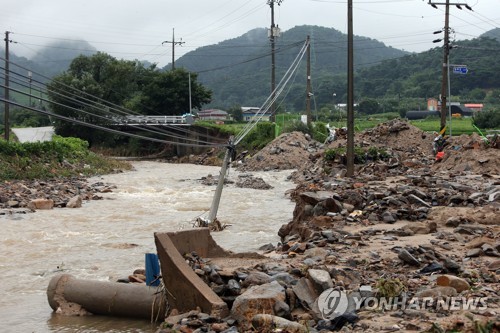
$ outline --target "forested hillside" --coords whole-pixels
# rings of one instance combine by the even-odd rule
[[[176,66],[197,74],[198,81],[212,92],[212,102],[202,108],[215,107],[229,109],[235,106],[261,106],[270,95],[271,65],[270,45],[266,28],[257,28],[241,36],[212,45],[201,47],[183,56],[176,61]],[[392,104],[402,105],[408,108],[417,107],[416,103],[399,103],[403,98],[423,103],[427,97],[439,97],[441,86],[443,53],[442,44],[422,53],[410,53],[389,47],[378,41],[366,37],[354,36],[355,102],[359,103],[366,99],[390,100]],[[279,82],[299,52],[308,35],[311,41],[311,59],[313,108],[331,108],[332,104],[345,103],[347,94],[347,36],[335,29],[316,26],[299,26],[283,32],[276,42],[276,82]],[[469,72],[465,75],[450,74],[452,100],[464,102],[485,102],[489,104],[500,104],[500,77],[495,74],[500,72],[500,59],[497,55],[500,50],[500,29],[496,28],[483,34],[480,38],[451,43],[453,47],[450,51],[450,64],[467,65]],[[33,80],[46,81],[36,73],[49,77],[56,75],[67,69],[70,62],[81,54],[95,54],[95,48],[87,42],[72,43],[64,41],[41,50],[34,58],[29,60],[15,55],[15,48],[10,51],[11,62],[20,66],[10,66],[11,70],[20,75],[12,78],[26,82],[28,69],[33,71]],[[278,101],[279,111],[302,112],[305,108],[306,82],[306,58],[304,57],[295,76]],[[169,64],[163,70],[170,70]]]
[[[236,105],[251,106],[261,106],[270,93],[271,60],[267,29],[254,29],[240,37],[213,45],[200,48],[185,55],[176,62],[177,66],[184,66],[188,71],[199,72],[199,81],[213,91],[213,100],[209,107],[229,108]],[[372,39],[356,36],[354,40],[355,94],[356,103],[368,98],[399,100],[403,98],[418,98],[424,101],[429,97],[438,97],[441,90],[443,53],[442,45],[422,53],[410,53],[392,48]],[[311,61],[313,100],[317,108],[335,103],[345,103],[347,94],[347,36],[334,29],[315,26],[299,26],[285,32],[276,41],[276,80],[279,81],[298,53],[308,35],[311,39]],[[476,39],[454,42],[450,51],[450,65],[467,65],[469,72],[465,75],[450,74],[451,93],[455,100],[466,102],[482,102],[486,97],[490,103],[498,103],[495,91],[500,88],[500,77],[494,74],[500,71],[500,59],[496,55],[500,50],[500,29],[494,29]],[[294,80],[279,101],[281,111],[301,111],[305,109],[306,69],[306,59],[304,58]]]
[[[443,53],[442,47],[438,47],[428,51],[382,62],[381,64],[372,67],[359,70],[356,77],[356,89],[363,96],[376,98],[391,95],[410,97],[435,97],[439,94],[441,85]],[[457,94],[466,99],[481,99],[480,91],[486,91],[500,88],[500,76],[496,75],[500,70],[500,59],[497,54],[500,50],[500,44],[497,40],[487,37],[483,37],[478,39],[455,42],[450,52],[450,69],[454,65],[466,65],[468,69],[467,75],[455,74],[450,70],[450,84],[452,96]]]
[[[176,61],[176,65],[198,73],[200,82],[208,86],[214,92],[212,105],[227,108],[236,104],[243,105],[260,106],[269,95],[271,68],[270,45],[267,34],[267,29],[261,28],[253,30],[242,36],[213,45],[199,48]],[[315,26],[299,26],[286,31],[276,41],[276,77],[277,83],[298,54],[308,35],[311,39],[311,62],[314,91],[317,101],[331,101],[333,92],[340,97],[346,94],[345,75],[347,67],[347,36],[334,29]],[[386,59],[397,58],[409,53],[389,47],[378,41],[360,36],[354,36],[355,62],[359,68],[369,66]],[[293,84],[289,89],[284,107],[290,111],[303,109],[306,77],[306,62],[304,58]]]

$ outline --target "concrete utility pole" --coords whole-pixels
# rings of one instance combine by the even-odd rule
[[[429,0],[428,4],[437,9],[437,5],[445,5],[445,17],[444,38],[443,53],[442,74],[441,97],[441,112],[440,129],[440,133],[446,126],[447,99],[447,89],[449,70],[448,71],[449,62],[449,51],[451,48],[449,41],[449,35],[450,31],[449,24],[449,19],[450,5],[454,5],[461,10],[461,6],[465,6],[467,9],[472,11],[472,8],[465,3],[450,3],[450,0],[446,0],[444,3],[432,2]]]
[[[175,29],[173,27],[172,41],[164,41],[163,40],[162,45],[166,43],[171,43],[172,45],[172,65],[171,69],[174,70],[175,68],[175,45],[180,45],[180,46],[186,42],[182,42],[182,37],[180,42],[176,42],[175,39],[175,35],[174,31]]]
[[[272,92],[271,101],[271,114],[270,121],[273,122],[275,121],[275,103],[274,105],[276,83],[275,76],[275,38],[279,36],[280,32],[279,31],[279,27],[275,26],[274,17],[274,3],[277,3],[279,6],[284,0],[268,0],[267,2],[271,9],[271,25],[270,30],[269,37],[271,44],[271,94]]]
[[[306,108],[307,122],[308,128],[311,124],[311,111],[310,100],[312,95],[311,88],[311,69],[310,64],[311,60],[310,43],[310,37],[308,34],[307,39],[307,78],[306,99]]]
[[[230,137],[221,169],[216,189],[211,206],[209,213],[208,219],[208,223],[212,223],[215,221],[217,214],[220,202],[222,191],[223,188],[228,166],[229,166],[230,160],[234,150],[233,137]]]
[[[348,67],[347,82],[348,80],[347,99],[347,169],[346,176],[351,177],[354,175],[354,88],[353,67],[354,69],[353,61],[354,57],[353,56],[353,0],[348,0]]]
[[[5,98],[4,111],[4,137],[6,141],[9,141],[10,126],[9,125],[9,90],[10,92],[9,85],[9,42],[10,44],[9,35],[10,31],[6,31],[5,34],[5,87],[4,94]]]

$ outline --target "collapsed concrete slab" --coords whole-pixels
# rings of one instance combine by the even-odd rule
[[[211,236],[208,228],[195,228],[193,229],[174,232],[160,233],[155,233],[155,241],[161,266],[162,278],[165,286],[168,301],[170,309],[176,309],[180,312],[186,312],[199,308],[204,312],[219,318],[223,318],[229,315],[229,310],[227,305],[192,269],[186,262],[184,255],[195,251],[200,257],[213,259],[215,261],[227,259],[230,263],[231,258],[244,260],[247,259],[265,258],[257,253],[234,253],[225,250],[219,246]]]

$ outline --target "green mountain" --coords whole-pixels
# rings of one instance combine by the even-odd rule
[[[355,79],[356,91],[363,96],[373,98],[386,96],[413,97],[438,97],[441,88],[443,53],[442,47],[438,47],[418,54],[408,55],[400,58],[385,61],[368,69],[364,68],[359,70]],[[481,37],[476,39],[454,42],[449,54],[451,95],[466,97],[473,91],[481,90],[485,92],[494,89],[500,89],[500,78],[496,73],[500,73],[500,59],[497,55],[500,50],[500,41],[487,37]],[[453,68],[458,65],[467,66],[468,70],[466,75],[453,73]],[[474,100],[481,96],[468,96]]]
[[[200,81],[214,92],[211,107],[228,108],[235,105],[250,106],[261,106],[270,94],[271,67],[270,44],[267,35],[267,28],[253,30],[237,38],[197,49],[185,55],[176,62],[177,66],[182,66],[191,71],[198,72]],[[443,51],[442,46],[420,53],[409,53],[389,47],[378,41],[363,37],[354,36],[355,98],[357,102],[367,98],[383,98],[387,99],[418,98],[438,97],[441,91]],[[347,36],[334,29],[315,26],[298,26],[283,33],[276,41],[276,82],[278,83],[299,52],[307,36],[311,37],[311,71],[313,98],[314,106],[320,108],[331,103],[345,103],[347,94]],[[451,94],[462,101],[482,102],[487,95],[496,96],[495,90],[500,89],[500,77],[495,74],[500,72],[500,58],[496,56],[500,49],[500,29],[496,28],[476,39],[454,42],[450,51],[450,80]],[[291,111],[301,111],[305,109],[306,79],[306,62],[304,58],[290,86],[278,102],[282,110]],[[453,65],[467,65],[469,72],[465,75],[453,74]]]
[[[270,94],[271,68],[271,50],[266,28],[257,28],[239,37],[196,49],[176,61],[176,66],[198,73],[198,80],[213,92],[213,102],[205,106],[227,109],[235,105],[248,106],[262,106]],[[442,46],[420,53],[410,53],[387,46],[376,40],[359,36],[354,36],[355,98],[357,103],[367,98],[398,100],[405,98],[416,98],[423,102],[426,97],[439,97],[441,88],[443,51]],[[278,84],[298,54],[308,35],[311,41],[311,76],[314,108],[330,107],[334,103],[345,103],[347,94],[347,36],[335,29],[316,26],[298,26],[282,33],[276,41],[276,83]],[[496,28],[476,39],[454,42],[450,54],[450,65],[467,65],[469,72],[465,75],[450,74],[451,95],[463,101],[482,102],[490,98],[489,103],[500,103],[500,68],[500,57],[495,56],[500,52],[500,29]],[[28,70],[50,77],[63,72],[75,57],[81,54],[93,54],[97,50],[86,42],[63,41],[62,43],[52,44],[43,49],[31,60],[11,54],[11,62],[20,66],[9,66],[16,74],[15,79],[26,86]],[[306,84],[306,57],[304,57],[295,75],[277,103],[282,111],[301,111],[305,110]],[[46,81],[44,77],[33,74],[33,80]],[[169,64],[164,69],[171,69]]]
[[[266,28],[258,28],[250,31],[242,36],[213,45],[202,47],[188,53],[176,61],[176,65],[198,73],[198,80],[213,91],[213,99],[212,106],[227,108],[234,105],[261,106],[270,94],[271,60],[271,50]],[[334,29],[316,26],[298,26],[283,33],[276,41],[276,80],[277,84],[294,61],[309,35],[311,40],[311,64],[313,91],[317,103],[331,103],[334,93],[341,98],[346,94],[345,80],[347,68],[347,35]],[[354,61],[359,68],[373,65],[383,60],[401,57],[410,53],[387,46],[380,42],[366,37],[354,36]],[[304,57],[282,106],[289,111],[304,109],[304,102],[306,79],[306,58]]]
[[[487,37],[495,39],[498,41],[500,41],[500,28],[496,28],[484,33],[479,37]]]

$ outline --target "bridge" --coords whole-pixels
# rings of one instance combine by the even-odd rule
[[[190,114],[186,114],[181,116],[160,116],[138,115],[119,117],[113,117],[114,125],[123,126],[159,126],[166,125],[189,126],[194,123],[194,116]]]

